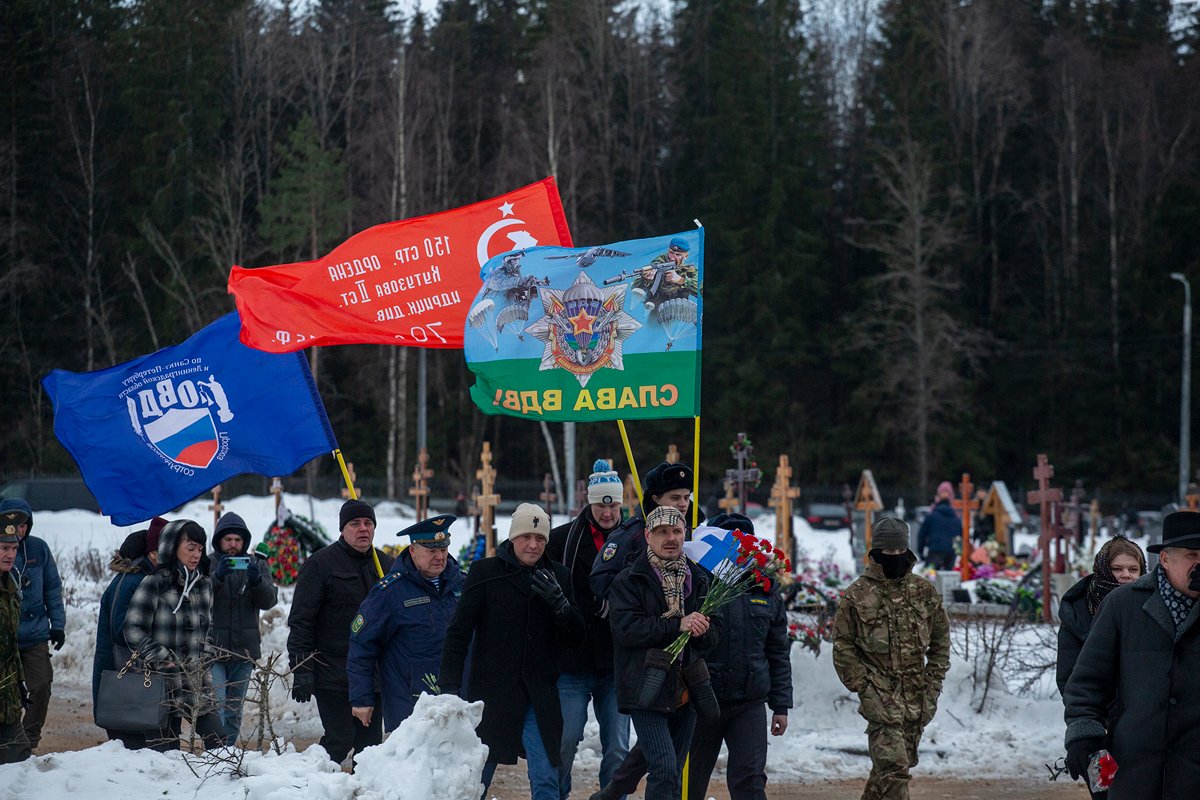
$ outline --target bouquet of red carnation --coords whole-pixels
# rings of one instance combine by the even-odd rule
[[[791,562],[784,552],[767,540],[735,530],[731,533],[737,544],[736,550],[731,552],[712,569],[713,581],[698,613],[709,616],[738,597],[748,592],[753,584],[769,592],[773,582],[780,573],[790,574]],[[672,655],[672,660],[677,659],[690,639],[691,633],[684,632],[665,651]]]

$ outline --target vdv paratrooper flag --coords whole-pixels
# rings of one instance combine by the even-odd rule
[[[310,460],[338,447],[304,355],[267,353],[245,346],[238,340],[241,323],[236,313],[229,313],[176,346],[103,370],[80,374],[56,369],[41,381],[53,404],[55,435],[76,460],[84,480],[105,514],[117,525],[134,524],[167,512],[237,474],[288,475]]]
[[[381,224],[359,232],[325,256],[314,261],[254,268],[233,267],[227,282],[243,322],[241,342],[268,352],[288,352],[316,345],[364,343],[462,349],[463,322],[470,301],[480,287],[479,269],[490,257],[513,249],[545,245],[571,246],[572,242],[555,181],[550,177],[498,197],[430,215]]]
[[[483,284],[467,315],[464,349],[469,368],[477,375],[471,398],[484,412],[537,419],[587,421],[695,416],[699,414],[703,267],[703,228],[683,233],[587,248],[539,247],[515,251],[488,260],[482,271]]]

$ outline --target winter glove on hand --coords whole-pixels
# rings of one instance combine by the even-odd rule
[[[212,574],[212,578],[215,580],[223,579],[229,572],[231,568],[231,557],[227,556],[223,556],[218,559],[217,564]]]
[[[1189,588],[1190,591],[1200,591],[1200,562],[1194,566],[1189,576],[1190,577]]]
[[[54,651],[62,650],[61,649],[65,642],[65,630],[51,629],[48,636],[49,641],[54,645]]]
[[[1099,737],[1088,737],[1074,741],[1068,746],[1065,764],[1073,780],[1077,780],[1082,777],[1086,777],[1091,755],[1103,748],[1103,739]]]
[[[315,675],[310,671],[305,671],[294,675],[291,695],[294,700],[301,703],[307,702],[311,699],[315,685]]]
[[[25,681],[20,681],[18,687],[21,704],[23,708],[27,708],[31,706],[32,702],[31,696],[29,690]]]
[[[551,608],[557,616],[562,614],[569,608],[569,603],[552,572],[545,568],[534,571],[531,577],[532,588]]]
[[[250,586],[256,586],[260,584],[262,580],[262,575],[260,565],[262,562],[256,558],[250,560],[246,568],[248,584]]]

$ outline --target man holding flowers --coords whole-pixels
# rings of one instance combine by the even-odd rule
[[[859,695],[859,712],[868,722],[867,731],[872,767],[862,800],[907,800],[910,769],[918,763],[917,748],[924,728],[933,717],[949,662],[949,624],[940,595],[929,581],[910,572],[917,558],[909,548],[908,524],[896,518],[881,518],[874,527],[869,566],[844,594],[834,622],[833,660],[838,676],[847,689]]]

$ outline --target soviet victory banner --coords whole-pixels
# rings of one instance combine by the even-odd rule
[[[703,263],[703,228],[684,233],[587,248],[541,247],[516,251],[492,259],[483,267],[483,284],[467,315],[464,352],[470,369],[477,375],[471,398],[483,412],[557,421],[588,421],[696,416],[699,412]]]
[[[242,321],[241,342],[267,352],[289,352],[317,345],[368,343],[458,349],[463,347],[462,330],[470,301],[480,287],[479,269],[491,256],[516,249],[550,244],[571,246],[571,238],[555,182],[549,178],[501,196],[440,213],[378,225],[356,234],[324,257],[313,261],[256,268],[232,267],[228,283]]]

